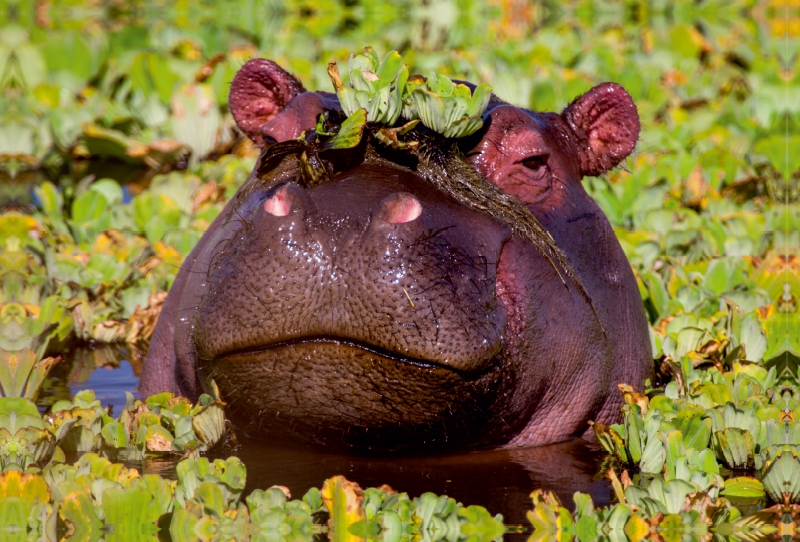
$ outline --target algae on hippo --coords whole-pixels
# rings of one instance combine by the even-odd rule
[[[486,100],[484,116],[472,115],[459,139],[443,137],[427,123],[408,123],[412,99],[396,86],[388,87],[383,119],[393,118],[391,126],[354,120],[356,108],[346,102],[347,118],[335,93],[307,92],[294,77],[267,59],[247,61],[231,83],[230,106],[239,128],[264,150],[253,174],[217,218],[185,262],[169,294],[151,342],[141,386],[148,394],[166,389],[195,397],[212,378],[218,385],[232,417],[248,434],[292,438],[330,445],[385,450],[526,446],[560,441],[586,433],[589,420],[607,423],[618,418],[622,399],[616,386],[623,381],[639,389],[653,370],[648,325],[634,275],[606,217],[580,184],[584,175],[599,175],[618,165],[635,147],[640,127],[635,105],[620,85],[603,83],[576,99],[561,114],[535,112],[509,105],[493,95]],[[330,143],[346,131],[347,144]],[[413,77],[412,89],[425,80]]]

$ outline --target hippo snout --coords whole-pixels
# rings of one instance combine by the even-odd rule
[[[442,431],[445,426],[488,415],[497,403],[486,398],[502,391],[499,379],[507,311],[496,297],[496,267],[503,246],[511,236],[509,228],[488,217],[457,206],[407,171],[366,165],[351,170],[335,181],[309,190],[292,183],[280,184],[251,194],[237,232],[212,262],[190,340],[196,345],[197,366],[203,377],[212,377],[226,395],[243,394],[249,398],[246,408],[268,414],[252,420],[260,427],[266,422],[272,431],[297,430],[325,416],[332,431],[345,431],[344,423],[334,422],[344,410],[348,426],[362,425],[376,434],[375,419],[392,440],[403,435]],[[413,407],[422,394],[427,398],[424,411]],[[465,410],[456,421],[450,417],[453,410]],[[323,439],[327,432],[316,431],[315,439]],[[475,397],[463,407],[465,395]],[[245,406],[234,401],[231,409]]]
[[[194,336],[200,360],[211,361],[242,352],[252,353],[282,345],[304,342],[345,342],[383,353],[399,362],[406,361],[467,373],[484,370],[500,353],[506,321],[505,308],[497,301],[495,284],[498,259],[503,246],[510,236],[509,228],[483,215],[457,207],[406,171],[366,166],[348,172],[337,181],[309,190],[288,182],[251,195],[250,216],[242,216],[242,229],[215,260],[208,274],[207,291],[200,301]]]

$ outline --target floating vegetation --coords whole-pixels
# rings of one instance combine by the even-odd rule
[[[409,78],[408,68],[397,51],[390,51],[381,62],[372,47],[365,47],[362,51],[349,57],[349,80],[347,84],[342,82],[336,62],[328,64],[328,72],[345,115],[350,117],[360,109],[365,109],[367,122],[385,125],[391,130],[402,114],[407,123],[419,120],[425,127],[448,138],[461,138],[477,132],[483,125],[482,117],[491,96],[491,87],[487,84],[478,85],[473,91],[465,84],[455,84],[447,76],[431,72],[427,78],[416,76]]]
[[[0,469],[40,469],[54,461],[63,461],[64,452],[96,452],[111,459],[140,460],[147,454],[173,453],[196,457],[224,440],[229,431],[223,410],[224,404],[217,398],[204,393],[194,405],[188,399],[167,393],[153,395],[142,401],[127,393],[127,407],[114,419],[96,398],[92,390],[79,391],[72,400],[55,402],[46,416],[42,417],[32,399],[36,397],[47,373],[57,360],[48,358],[35,362],[36,354],[27,348],[11,354],[0,348],[0,385],[2,389],[0,400]]]
[[[225,439],[224,405],[207,394],[194,404],[166,392],[135,401],[130,394],[127,407],[113,419],[89,391],[78,393],[72,401],[58,401],[44,417],[29,398],[9,394],[35,396],[52,359],[37,361],[34,353],[28,350],[0,356],[0,380],[4,395],[0,400],[0,512],[3,534],[29,539],[97,540],[121,533],[136,533],[131,540],[146,540],[169,533],[170,540],[272,540],[298,542],[325,535],[335,542],[355,542],[378,538],[386,542],[486,542],[500,540],[510,528],[481,506],[465,506],[448,497],[427,493],[413,499],[386,486],[365,489],[339,475],[325,481],[320,489],[312,488],[300,500],[292,500],[286,488],[278,486],[244,495],[246,468],[238,458],[209,460],[199,454]],[[622,384],[624,423],[611,426],[593,425],[599,441],[616,459],[607,472],[618,503],[597,509],[588,495],[575,493],[576,511],[567,511],[552,492],[537,490],[532,493],[530,542],[557,540],[638,542],[656,536],[666,541],[728,536],[728,540],[760,540],[774,533],[796,531],[800,507],[800,429],[794,413],[800,409],[798,375],[751,365],[736,364],[732,371],[708,371],[699,379],[686,378],[687,393],[670,384],[662,393],[639,394]],[[177,481],[139,472],[114,461],[174,452],[188,457],[177,464]],[[776,504],[760,511],[747,513],[753,504],[769,500]],[[74,465],[66,464],[64,452],[84,452]]]
[[[535,540],[790,540],[797,532],[797,401],[795,382],[800,358],[800,143],[795,111],[784,99],[800,92],[796,57],[786,57],[796,39],[797,14],[774,4],[716,0],[621,11],[613,2],[568,1],[551,18],[545,10],[508,9],[505,2],[319,2],[311,12],[303,1],[286,0],[278,14],[267,5],[255,11],[249,1],[150,4],[146,10],[118,8],[126,3],[12,2],[3,10],[3,108],[0,125],[0,367],[41,363],[77,341],[134,343],[148,338],[176,269],[252,169],[256,155],[244,138],[235,139],[226,108],[228,84],[240,64],[275,51],[292,51],[280,62],[311,89],[329,88],[329,76],[317,67],[369,42],[382,51],[408,44],[400,51],[413,72],[492,83],[496,93],[511,104],[556,112],[573,97],[606,80],[622,83],[635,101],[645,126],[636,154],[626,167],[583,183],[613,226],[637,277],[651,327],[659,379],[645,396],[627,392],[623,423],[602,431],[599,439],[614,458],[610,476],[619,503],[598,510],[584,494],[575,497],[576,509],[570,512],[548,492],[535,493],[531,518]],[[141,519],[143,536],[161,526],[160,537],[183,530],[166,522],[177,509],[190,535],[207,539],[231,539],[237,525],[259,524],[247,536],[290,539],[305,528],[307,505],[316,531],[323,530],[322,497],[313,491],[299,502],[285,499],[276,487],[242,502],[235,461],[218,467],[202,458],[186,470],[182,483],[136,474],[112,462],[114,455],[179,453],[192,448],[201,434],[187,422],[186,409],[203,409],[174,397],[128,403],[139,418],[136,432],[105,423],[110,418],[88,392],[70,399],[66,388],[45,399],[82,414],[53,426],[31,404],[41,377],[20,369],[0,374],[5,396],[0,412],[4,473],[0,475],[0,539],[61,538],[69,531],[75,540],[119,537],[103,524],[129,527]],[[419,537],[408,524],[384,515],[378,521],[374,493],[364,489],[364,517],[380,522],[384,536]],[[419,126],[408,123],[374,132],[381,144],[401,148]],[[61,446],[99,445],[74,467],[59,461]],[[437,92],[433,78],[408,78],[408,90]],[[114,498],[135,512],[129,523],[115,514]],[[130,183],[134,167],[144,167],[149,186]],[[377,92],[396,96],[399,78],[393,77]],[[178,483],[195,485],[175,505]],[[412,510],[406,499],[393,510],[402,518]],[[358,536],[376,539],[374,522]],[[172,452],[147,450],[169,441]],[[376,108],[389,121],[396,110]],[[352,140],[328,141],[341,149]]]

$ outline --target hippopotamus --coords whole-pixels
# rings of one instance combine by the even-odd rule
[[[364,450],[434,450],[532,446],[590,435],[589,421],[611,423],[619,418],[623,397],[616,386],[623,381],[640,391],[654,368],[649,330],[636,279],[606,216],[581,185],[583,176],[599,176],[620,164],[634,149],[641,129],[636,106],[621,85],[602,82],[569,104],[561,113],[537,112],[512,105],[493,95],[483,116],[483,128],[447,148],[464,166],[530,212],[551,237],[564,259],[559,261],[516,232],[513,224],[466,205],[429,183],[406,153],[381,151],[378,144],[338,162],[327,180],[311,185],[299,182],[303,160],[290,159],[266,169],[261,162],[219,215],[184,262],[168,294],[151,340],[140,387],[143,394],[167,390],[195,398],[214,382],[232,420],[247,435]],[[228,104],[239,129],[263,149],[313,133],[322,114],[341,112],[335,93],[308,92],[294,76],[266,58],[246,62],[232,81]],[[446,169],[440,173],[458,183],[459,170]]]

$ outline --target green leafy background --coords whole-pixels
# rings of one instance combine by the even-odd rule
[[[311,1],[235,0],[220,4],[208,1],[56,1],[0,0],[0,349],[58,353],[77,343],[144,345],[180,263],[251,170],[258,152],[234,128],[226,102],[230,79],[247,59],[258,55],[276,60],[312,89],[333,90],[325,69],[331,60],[345,66],[349,55],[370,44],[380,55],[397,48],[413,73],[437,72],[458,79],[490,83],[498,96],[519,106],[557,111],[598,82],[615,81],[624,85],[638,106],[643,128],[637,150],[622,168],[583,182],[609,218],[634,269],[650,322],[658,379],[651,383],[647,402],[630,394],[625,424],[598,430],[619,465],[679,478],[678,472],[700,473],[695,485],[730,496],[762,498],[765,492],[750,476],[712,483],[716,463],[687,451],[703,438],[722,467],[760,469],[763,475],[791,470],[788,457],[773,447],[789,444],[746,420],[793,424],[795,403],[768,390],[794,389],[800,356],[800,42],[800,12],[796,1],[571,1],[555,4],[501,0]],[[617,526],[632,540],[645,531],[637,519],[679,510],[668,500],[687,497],[686,486],[623,481],[618,494],[622,507],[598,512],[578,497],[572,534],[585,541],[598,525]],[[542,534],[557,525],[572,525],[551,496],[536,496],[532,520]],[[70,399],[68,389],[45,384],[40,405]],[[725,519],[745,533],[748,523],[732,512]],[[677,471],[673,458],[686,459],[689,471]],[[90,366],[115,363],[96,355]],[[665,519],[662,532],[679,532]]]

